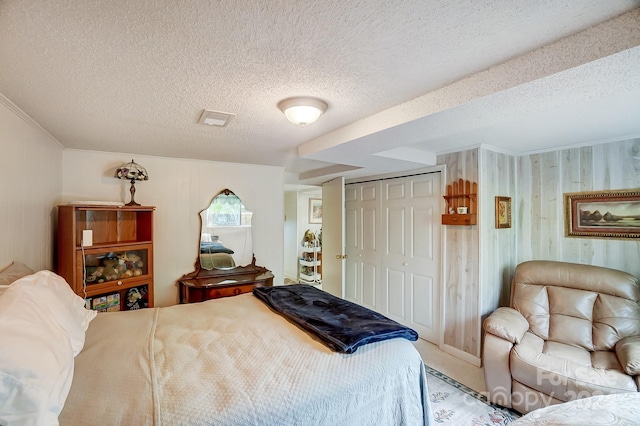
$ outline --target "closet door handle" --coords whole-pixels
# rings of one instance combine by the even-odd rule
[[[403,266],[407,266],[410,264],[407,262],[403,262]]]

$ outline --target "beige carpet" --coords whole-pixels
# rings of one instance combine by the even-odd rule
[[[421,339],[420,339],[413,344],[422,356],[424,364],[436,370],[441,372],[446,375],[479,393],[483,394],[486,390],[484,382],[484,375],[483,368],[475,366],[440,350],[436,345]]]

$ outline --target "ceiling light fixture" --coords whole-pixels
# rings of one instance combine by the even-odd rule
[[[302,126],[313,123],[329,108],[327,103],[319,99],[311,97],[293,97],[282,100],[278,103],[278,107],[284,114],[289,121],[295,124]]]

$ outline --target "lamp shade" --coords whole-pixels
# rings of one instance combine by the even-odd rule
[[[284,114],[289,121],[295,124],[302,126],[313,123],[326,111],[328,107],[327,103],[319,99],[311,97],[295,97],[285,99],[278,103],[278,107]]]
[[[149,179],[148,174],[145,168],[140,165],[135,163],[132,158],[131,162],[122,165],[116,169],[115,176],[116,178],[129,180],[134,181],[145,181]]]
[[[115,173],[115,177],[119,179],[128,180],[131,182],[130,190],[131,196],[131,201],[125,205],[127,206],[140,206],[140,204],[135,202],[134,198],[135,194],[135,181],[145,181],[149,179],[148,173],[145,168],[140,165],[136,163],[132,160],[132,161],[124,164],[117,168]]]

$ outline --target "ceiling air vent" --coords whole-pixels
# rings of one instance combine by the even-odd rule
[[[212,126],[225,127],[229,122],[235,115],[235,114],[225,112],[209,110],[204,109],[202,113],[198,122],[204,124]]]

